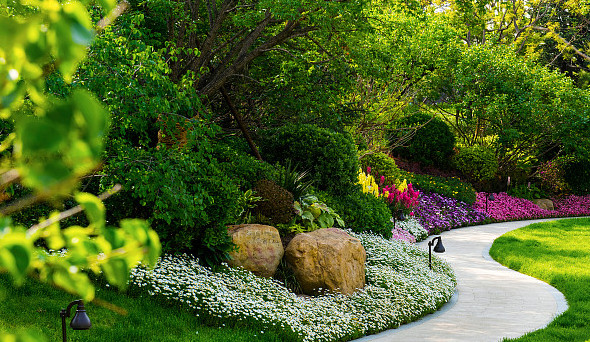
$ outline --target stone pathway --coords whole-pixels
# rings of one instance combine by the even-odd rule
[[[505,337],[514,338],[544,327],[556,317],[567,309],[567,302],[561,293],[546,283],[514,271],[502,266],[491,258],[488,253],[492,243],[499,236],[509,231],[535,223],[549,220],[533,220],[527,221],[509,222],[462,228],[442,233],[442,240],[447,252],[437,255],[449,262],[456,273],[458,284],[457,291],[450,301],[437,312],[412,323],[374,335],[367,336],[354,341],[361,342],[409,341],[407,342],[438,341],[492,342],[500,341]],[[427,242],[433,238],[429,237],[426,241],[416,244],[422,248],[428,249]]]

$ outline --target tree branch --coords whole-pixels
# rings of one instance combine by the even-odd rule
[[[27,235],[33,235],[39,230],[45,228],[66,218],[76,215],[84,210],[81,205],[77,205],[77,206],[62,212],[56,217],[41,222],[31,227],[27,230]],[[98,197],[100,200],[104,200],[108,198],[122,189],[122,186],[120,184],[116,184],[113,188],[99,195]]]

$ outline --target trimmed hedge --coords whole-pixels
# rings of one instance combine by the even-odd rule
[[[359,166],[356,147],[351,136],[345,133],[340,133],[308,124],[302,125],[289,125],[266,131],[260,142],[262,155],[264,159],[273,163],[277,162],[283,164],[289,159],[300,170],[310,170],[310,174],[316,188],[338,195],[344,195],[351,191],[357,180]]]
[[[368,167],[371,167],[371,172],[375,177],[377,182],[381,176],[385,177],[386,184],[396,184],[396,182],[401,176],[402,172],[396,165],[395,160],[382,152],[370,154],[364,156],[360,161],[362,166],[363,171],[366,171]]]
[[[420,175],[402,171],[403,177],[416,188],[425,192],[432,192],[437,193],[446,197],[450,197],[467,203],[468,204],[473,204],[476,199],[476,194],[475,190],[471,184],[464,182],[459,179],[454,177],[446,178],[427,175]]]
[[[320,200],[324,202],[331,208],[335,210],[345,222],[345,226],[355,232],[372,232],[390,240],[392,233],[393,224],[390,220],[391,216],[390,210],[384,201],[370,194],[363,193],[357,186],[352,192],[342,196],[332,196],[325,192],[318,192],[317,195]]]
[[[457,168],[461,173],[469,178],[473,182],[479,182],[489,180],[493,178],[498,170],[498,162],[493,150],[484,146],[476,145],[475,146],[465,147],[461,148],[454,158],[454,162]]]
[[[394,151],[398,153],[405,158],[420,162],[425,165],[447,165],[450,158],[454,154],[455,137],[447,125],[440,119],[426,113],[419,113],[411,116],[400,119],[396,124],[399,130],[401,128],[400,134],[405,134],[414,129],[420,125],[425,125],[415,131],[414,135],[408,142],[406,147],[396,147]],[[391,138],[391,143],[397,142],[397,134]]]

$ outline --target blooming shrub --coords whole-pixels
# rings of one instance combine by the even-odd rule
[[[407,232],[413,236],[416,242],[422,241],[428,237],[428,231],[422,227],[418,219],[412,217],[403,221],[396,221],[396,228]]]
[[[525,199],[513,197],[505,193],[494,194],[494,201],[488,201],[487,215],[491,218],[498,221],[505,221],[544,218],[590,215],[590,196],[568,196],[558,199],[553,199],[555,210],[545,210],[540,208],[532,202]],[[486,193],[477,193],[477,201],[473,208],[483,213],[486,212]]]
[[[197,260],[186,255],[174,256],[168,255],[161,258],[157,266],[151,271],[140,267],[133,270],[130,282],[131,286],[143,288],[151,295],[157,295],[181,303],[195,310],[196,314],[217,320],[221,324],[229,321],[261,324],[266,329],[283,331],[287,336],[294,335],[301,341],[329,341],[349,339],[395,327],[434,311],[450,299],[456,286],[455,274],[447,263],[438,258],[433,259],[433,272],[428,267],[428,253],[406,242],[386,240],[378,236],[364,233],[356,234],[348,232],[361,241],[367,253],[366,272],[367,283],[365,288],[351,295],[331,294],[310,298],[298,297],[275,280],[258,277],[245,270],[225,268],[220,272],[215,272],[198,264]]]
[[[473,207],[463,202],[434,193],[426,194],[422,193],[419,204],[414,211],[416,217],[422,226],[432,234],[436,234],[442,231],[469,225],[478,224],[484,221],[486,217],[483,213],[478,211]]]

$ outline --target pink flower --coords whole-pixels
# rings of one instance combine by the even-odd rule
[[[367,167],[367,174],[370,174],[371,172],[371,167]]]

